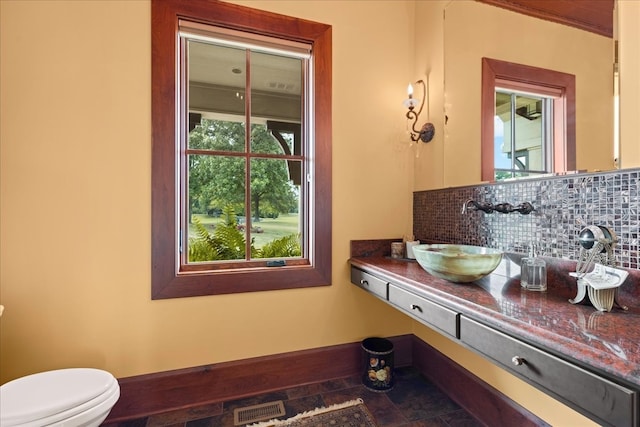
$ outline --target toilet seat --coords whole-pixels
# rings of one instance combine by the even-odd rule
[[[119,397],[119,385],[116,379],[108,372],[90,368],[72,368],[39,373],[20,378],[0,386],[0,425],[4,427],[17,426],[37,426],[54,425],[62,420],[66,425],[71,419],[75,425],[82,424],[81,420],[95,418],[102,410],[106,416]]]

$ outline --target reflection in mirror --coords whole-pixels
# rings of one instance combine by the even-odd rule
[[[573,125],[575,121],[575,76],[565,73],[486,58],[482,58],[482,126],[483,180],[491,181],[503,179],[533,177],[551,173],[563,173],[575,169],[575,129]]]
[[[496,89],[496,104],[494,126],[494,137],[495,147],[494,158],[495,180],[532,176],[551,172],[549,153],[553,143],[549,127],[553,125],[550,99],[542,96],[526,95],[504,89]]]
[[[475,1],[449,1],[444,8],[444,106],[447,122],[444,129],[443,180],[444,187],[476,184],[480,181],[494,181],[494,141],[493,125],[495,105],[495,86],[492,91],[489,106],[491,113],[490,152],[477,142],[484,141],[484,120],[478,121],[478,106],[482,105],[481,96],[482,91],[481,70],[483,57],[550,70],[555,70],[575,77],[575,120],[567,119],[567,126],[574,126],[573,137],[567,132],[567,145],[576,144],[574,153],[567,147],[564,170],[609,170],[615,168],[613,146],[613,99],[612,86],[613,40],[608,37]],[[563,154],[553,151],[554,160]]]

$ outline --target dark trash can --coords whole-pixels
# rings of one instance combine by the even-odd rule
[[[362,379],[364,386],[370,390],[378,392],[384,392],[392,389],[394,385],[394,353],[393,343],[387,339],[374,337],[368,338],[362,341],[362,345],[364,361],[364,373]]]

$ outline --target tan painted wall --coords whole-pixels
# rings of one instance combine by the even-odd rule
[[[416,21],[416,45],[414,58],[414,80],[421,79],[428,83],[427,101],[418,124],[422,126],[425,122],[432,122],[436,130],[433,140],[427,144],[420,142],[413,148],[415,161],[413,181],[415,189],[440,188],[445,185],[444,178],[445,165],[444,160],[445,148],[443,143],[444,139],[444,71],[443,52],[444,44],[443,9],[452,0],[431,0],[429,1],[417,1],[415,17]]]
[[[1,319],[0,369],[3,382],[32,372],[70,366],[96,366],[121,377],[355,341],[374,335],[390,336],[410,332],[410,320],[349,284],[347,259],[350,239],[397,237],[409,230],[412,191],[410,151],[394,140],[403,125],[401,104],[408,79],[413,36],[412,2],[343,2],[335,8],[322,1],[244,2],[251,5],[333,25],[334,118],[333,160],[333,285],[329,287],[154,301],[150,300],[150,175],[151,155],[150,72],[150,3],[146,1],[0,1],[1,131],[1,248],[0,303],[7,307]],[[384,26],[390,30],[384,34],[377,30]]]

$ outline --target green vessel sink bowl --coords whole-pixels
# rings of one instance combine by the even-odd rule
[[[436,277],[457,283],[473,282],[489,274],[495,270],[501,261],[503,252],[495,249],[469,245],[443,244],[424,244],[415,246],[413,250],[417,261],[427,272]]]

